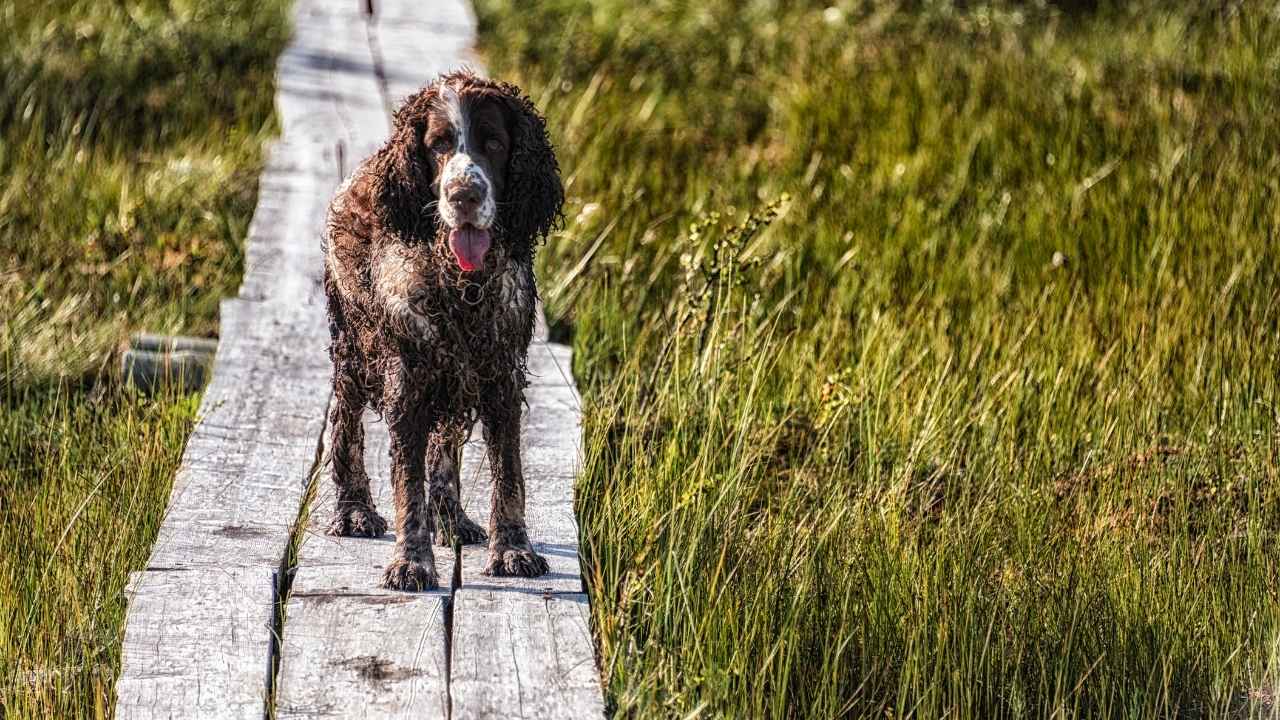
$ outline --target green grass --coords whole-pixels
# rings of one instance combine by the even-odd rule
[[[534,8],[481,0],[481,35],[490,72],[523,83],[549,114],[568,184],[567,228],[541,255],[543,290],[554,315],[574,331],[575,368],[588,396],[585,469],[578,493],[593,612],[610,701],[621,717],[1271,717],[1280,691],[1280,397],[1280,17],[1274,2],[1137,3],[1071,16],[1039,4],[950,7],[945,3],[550,0]]]
[[[145,563],[198,402],[198,397],[140,397],[117,385],[114,350],[135,330],[206,335],[216,330],[218,298],[233,294],[239,283],[242,242],[255,202],[263,143],[273,132],[274,64],[287,35],[286,0],[198,3],[190,0],[55,1],[0,4],[0,209],[0,718],[109,716],[125,606],[122,591],[129,573]]]

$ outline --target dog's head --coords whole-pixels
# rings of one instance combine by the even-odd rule
[[[558,165],[546,132],[544,119],[520,89],[510,84],[491,81],[465,71],[443,76],[406,101],[396,113],[390,159],[379,200],[392,223],[418,234],[445,239],[460,269],[468,272],[482,268],[493,242],[502,243],[508,255],[529,261],[538,240],[546,237],[560,217],[563,195]]]

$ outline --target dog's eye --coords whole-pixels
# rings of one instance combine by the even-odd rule
[[[495,138],[489,138],[485,144],[486,150],[493,152],[497,152],[502,150],[503,146],[502,142]]]
[[[436,137],[430,141],[429,146],[434,152],[443,153],[447,152],[450,148],[452,144],[451,139],[447,136],[442,135]]]

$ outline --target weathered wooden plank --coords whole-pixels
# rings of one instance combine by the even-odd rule
[[[384,78],[392,105],[398,105],[407,96],[415,92],[436,75],[462,67],[476,67],[479,63],[472,50],[473,19],[456,14],[444,14],[438,20],[424,21],[412,17],[406,3],[395,2],[379,8],[372,38],[383,59]],[[456,6],[463,3],[433,3],[433,7]],[[411,66],[400,61],[405,58],[413,58]]]
[[[446,607],[449,601],[448,589],[425,593],[410,593],[382,590],[379,586],[384,566],[393,558],[394,534],[375,539],[334,537],[325,533],[337,499],[327,474],[319,478],[289,597],[277,689],[277,718],[330,717],[445,718],[448,712]],[[366,413],[366,464],[375,503],[387,518],[395,517],[389,478],[389,440],[385,425],[371,413]],[[447,587],[454,560],[451,550],[437,551],[437,570]]]
[[[554,594],[543,596],[518,592],[473,590],[465,587],[455,593],[450,690],[453,720],[492,718],[565,719],[579,720],[603,717],[604,708],[594,656],[587,600],[583,594]]]
[[[328,38],[323,38],[334,65],[330,78],[345,136],[347,154],[344,164],[344,173],[349,175],[359,163],[378,149],[390,133],[391,123],[387,101],[380,76],[384,71],[373,51],[369,35],[374,19],[365,15],[359,3],[348,0],[322,0],[321,4],[329,19]]]
[[[276,703],[278,718],[316,717],[446,718],[448,714],[446,627],[447,592],[419,593],[297,589],[299,580],[307,587],[332,584],[332,576],[325,576],[321,568],[301,568],[289,601]]]
[[[408,28],[413,33],[430,36],[443,35],[458,43],[466,43],[465,47],[469,50],[474,44],[476,32],[476,19],[470,3],[465,0],[435,0],[429,3],[418,0],[374,0],[373,5],[380,29]],[[411,53],[403,57],[410,57],[415,53]]]
[[[273,612],[273,572],[267,568],[239,568],[234,567],[137,572],[129,587],[128,623],[122,648],[122,672],[117,683],[116,718],[259,718],[263,716]]]
[[[320,118],[328,116],[330,133],[326,136],[309,139],[283,138],[275,143],[268,154],[268,162],[259,184],[259,199],[246,244],[244,277],[238,296],[247,300],[262,301],[273,300],[303,306],[315,304],[319,297],[320,250],[315,240],[322,226],[325,201],[339,181],[339,128],[336,114],[320,112],[310,120],[318,126]],[[282,108],[288,106],[283,91],[278,103]]]
[[[250,232],[241,297],[322,306],[319,284],[322,268],[322,252],[318,241],[327,204],[339,182],[387,131],[388,123],[358,2],[351,0],[299,0],[294,7],[294,34],[278,65],[277,108],[283,130],[281,139],[273,146],[259,189],[259,203]]]
[[[218,343],[216,339],[187,336],[179,336],[140,332],[132,335],[129,341],[129,348],[151,352],[166,353],[191,352],[212,355],[217,351]]]
[[[211,373],[212,355],[205,353],[188,351],[168,352],[158,352],[128,348],[121,355],[121,378],[124,383],[150,395],[164,387],[179,388],[182,393],[196,392],[202,389]]]
[[[330,371],[311,337],[318,327],[292,312],[274,312],[258,303],[235,300],[223,303],[224,327],[230,331],[218,351],[214,379],[202,400],[201,419],[190,438],[172,490],[166,516],[152,550],[149,567],[180,567],[258,564],[275,568],[281,561],[305,487],[308,471],[315,461],[327,398],[325,393]]]
[[[476,19],[468,2],[454,0],[427,4],[408,0],[375,0],[375,15],[372,36],[375,50],[382,57],[385,77],[392,103],[397,104],[407,95],[414,92],[436,75],[464,66],[478,67],[478,60],[473,51],[476,32]]]
[[[259,303],[236,300],[223,302],[224,335],[215,362],[214,378],[202,400],[201,417],[188,443],[146,571],[133,586],[123,649],[122,673],[117,684],[117,717],[190,717],[194,706],[209,708],[199,716],[240,717],[262,713],[274,588],[270,578],[281,564],[309,469],[316,459],[329,370],[300,351],[314,331],[290,309],[273,310]],[[218,638],[213,647],[204,638]]]

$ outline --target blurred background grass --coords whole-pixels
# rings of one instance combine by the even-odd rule
[[[145,399],[118,386],[112,352],[133,330],[210,335],[216,330],[218,300],[239,286],[243,238],[253,210],[264,141],[273,134],[274,66],[288,33],[286,0],[205,2],[191,0],[50,0],[0,5],[0,284],[0,718],[108,716],[125,604],[122,592],[128,573],[145,562],[199,398],[167,394]]]
[[[489,71],[525,85],[550,116],[568,187],[567,228],[541,255],[542,289],[562,334],[571,334],[587,403],[585,472],[578,493],[591,595],[611,703],[622,717],[1272,717],[1277,707],[1278,362],[1280,7],[1273,2],[1130,2],[1077,11],[1040,3],[678,1],[480,0],[481,39]]]

